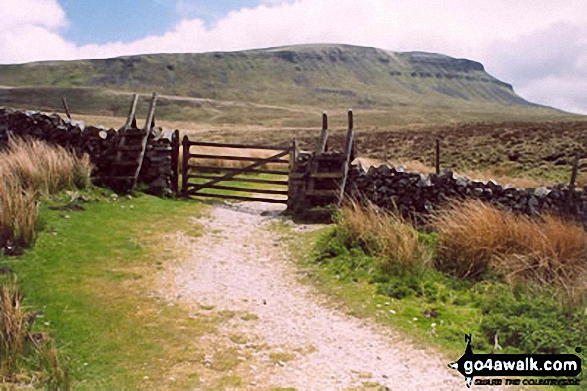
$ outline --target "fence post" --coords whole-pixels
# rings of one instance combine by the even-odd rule
[[[298,152],[298,147],[297,140],[294,139],[292,142],[292,151],[290,165],[290,172],[293,172],[295,168],[296,160],[297,162]]]
[[[175,130],[172,136],[172,163],[171,161],[172,167],[172,190],[174,195],[177,196],[178,194],[179,165],[179,130]]]
[[[574,214],[575,210],[573,203],[574,201],[575,190],[577,171],[578,171],[579,155],[577,154],[574,159],[572,169],[567,196],[565,212],[570,216]]]
[[[66,116],[71,120],[71,115],[67,100],[65,96],[62,96],[62,102],[65,112]]]
[[[324,112],[322,118],[322,128],[316,153],[316,155],[320,155],[325,152],[327,151],[327,143],[329,135],[328,126],[328,117],[326,112]]]
[[[438,139],[436,139],[435,158],[435,164],[436,174],[439,175],[440,173],[440,140]]]
[[[579,155],[577,154],[575,157],[573,164],[572,169],[569,187],[572,189],[574,189],[576,184],[576,178],[578,170],[579,159]]]
[[[188,197],[188,180],[189,166],[188,168],[189,160],[189,155],[190,143],[187,135],[185,135],[182,142],[182,148],[183,146],[182,152],[183,156],[182,157],[182,193],[183,197]]]

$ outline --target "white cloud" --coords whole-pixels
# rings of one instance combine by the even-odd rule
[[[569,0],[553,3],[549,0],[496,0],[483,2],[466,0],[302,0],[290,1],[262,0],[258,7],[230,12],[208,28],[202,20],[183,20],[163,35],[146,37],[130,43],[114,42],[101,45],[76,46],[59,36],[59,31],[66,26],[67,20],[56,0],[0,0],[0,14],[8,27],[0,28],[0,63],[51,59],[100,58],[132,54],[166,52],[198,52],[220,50],[235,50],[303,43],[344,43],[378,47],[396,51],[417,50],[430,51],[482,61],[490,72],[510,83],[524,96],[538,102],[587,113],[587,102],[581,98],[580,89],[586,90],[583,80],[587,80],[587,3],[583,0]]]

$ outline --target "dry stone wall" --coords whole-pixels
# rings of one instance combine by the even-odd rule
[[[7,145],[9,137],[29,137],[50,142],[80,153],[87,153],[94,165],[94,170],[92,174],[97,183],[107,184],[111,169],[111,165],[116,155],[116,149],[119,140],[118,131],[114,129],[109,129],[99,126],[86,126],[83,122],[73,121],[55,114],[50,115],[33,111],[23,111],[6,108],[0,108],[0,149]],[[160,128],[153,128],[150,134],[143,164],[139,177],[139,183],[145,184],[148,192],[159,195],[170,194],[174,187],[175,169],[172,157],[173,131],[164,131]]]
[[[370,201],[383,208],[393,210],[398,209],[404,216],[412,216],[419,222],[425,223],[433,211],[446,201],[453,200],[478,199],[489,202],[499,207],[530,215],[535,215],[550,212],[579,219],[587,228],[587,188],[572,190],[562,185],[557,185],[546,188],[520,189],[509,186],[501,186],[491,181],[483,182],[456,175],[449,170],[439,175],[434,174],[426,175],[406,171],[402,166],[394,167],[387,165],[376,167],[372,166],[367,170],[357,164],[350,169],[346,190],[347,194],[360,201]]]

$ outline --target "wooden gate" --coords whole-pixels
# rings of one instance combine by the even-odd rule
[[[183,148],[182,171],[182,195],[186,197],[193,196],[206,197],[288,204],[288,177],[296,157],[297,149],[295,140],[290,147],[276,146],[234,144],[190,141],[188,136],[184,136],[182,144]],[[226,150],[247,150],[270,151],[268,156],[259,157],[230,155]],[[202,147],[213,150],[217,148],[224,154],[191,153],[190,147]],[[213,164],[217,161],[230,162],[251,162],[243,167],[229,167]],[[234,195],[233,192],[240,193],[265,194],[273,196],[283,196],[278,198],[260,197],[246,195]],[[234,186],[247,183],[266,185],[258,188]],[[229,182],[230,187],[220,183]],[[220,189],[220,192],[209,192]],[[281,165],[285,169],[277,169]],[[266,177],[258,178],[258,174]]]

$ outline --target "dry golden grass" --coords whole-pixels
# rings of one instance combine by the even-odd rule
[[[26,340],[29,334],[29,324],[27,320],[27,315],[22,305],[22,297],[15,284],[5,284],[1,286],[0,297],[0,383],[7,381],[14,381],[14,377],[22,361]]]
[[[69,370],[61,365],[56,348],[48,336],[43,333],[32,335],[31,329],[36,315],[27,311],[23,305],[23,297],[18,288],[16,283],[10,282],[1,284],[0,293],[0,389],[5,387],[9,389],[41,384],[50,389],[70,389],[70,377]]]
[[[509,211],[501,211],[490,205],[479,201],[468,201],[454,203],[434,216],[434,226],[439,235],[439,256],[436,267],[459,277],[479,279],[488,271],[494,271],[508,282],[514,284],[520,281],[529,281],[558,288],[568,299],[579,302],[586,291],[587,271],[587,234],[580,225],[554,216],[545,216],[540,220],[515,214]]]
[[[12,139],[9,142],[7,151],[3,152],[0,157],[3,162],[0,174],[10,173],[18,177],[24,189],[36,191],[44,195],[53,194],[63,189],[72,187],[85,188],[90,184],[90,177],[92,166],[87,155],[79,157],[56,145],[51,145],[39,140]]]
[[[344,237],[365,249],[369,253],[380,258],[383,269],[388,271],[395,270],[417,271],[428,265],[431,259],[431,255],[428,249],[419,240],[419,234],[411,225],[398,215],[384,211],[371,204],[363,208],[355,202],[351,202],[339,210],[337,221],[337,231]]]
[[[80,158],[57,146],[52,146],[41,141],[16,139],[10,141],[7,149],[0,153],[0,160],[2,164],[0,171],[0,247],[10,243],[20,247],[26,247],[32,244],[36,238],[35,230],[38,224],[38,196],[52,194],[66,188],[78,187],[83,188],[89,185],[92,167],[87,156]]]
[[[36,237],[36,228],[38,224],[39,216],[38,203],[33,192],[23,190],[19,178],[12,173],[0,171],[0,247],[9,243],[21,247],[26,247],[32,244]]]

